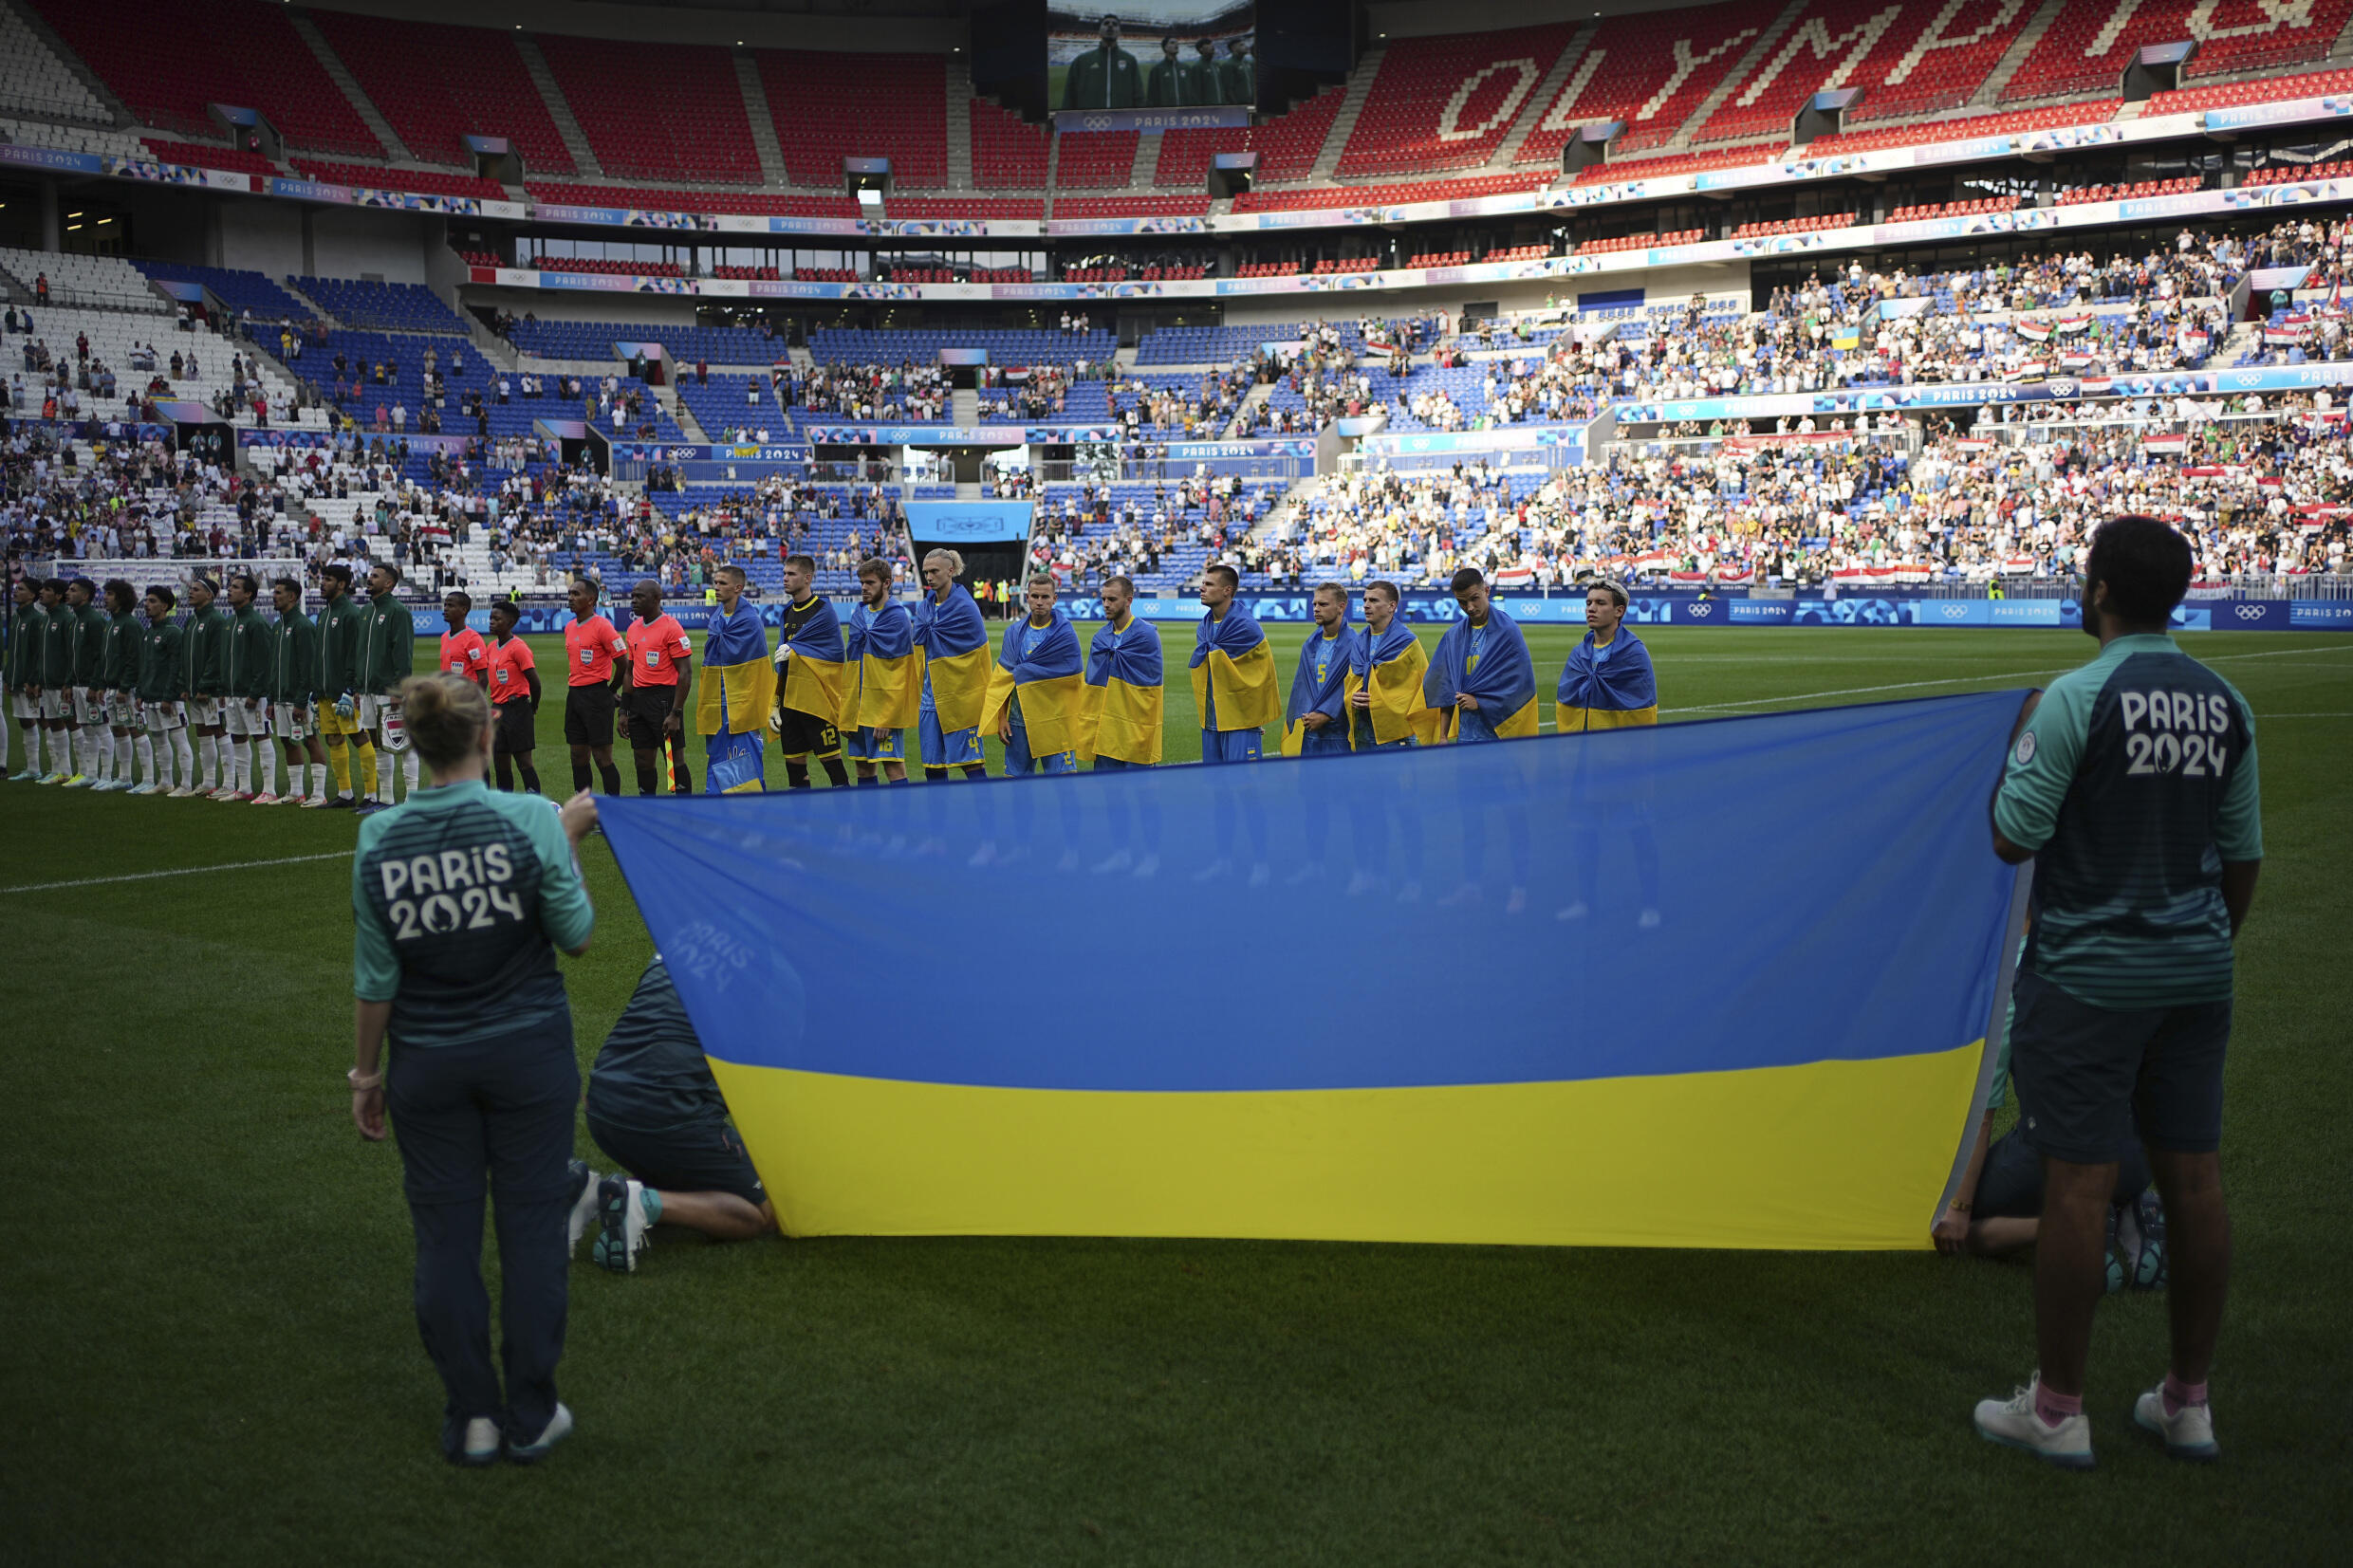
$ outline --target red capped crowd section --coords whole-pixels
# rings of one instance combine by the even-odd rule
[[[2068,0],[2003,93],[2004,101],[2115,90],[2135,51],[2143,46],[2194,39],[2200,46],[2184,75],[2205,77],[2323,61],[2353,15],[2353,0]]]
[[[410,151],[424,161],[471,167],[472,156],[463,139],[468,135],[506,137],[523,157],[527,170],[536,174],[571,174],[575,166],[510,33],[472,28],[396,20],[339,10],[314,9],[308,13],[361,88]]]
[[[714,184],[760,184],[763,173],[729,51],[722,47],[538,34],[533,38],[606,175]]]
[[[34,5],[62,38],[146,124],[184,134],[216,135],[206,106],[215,102],[261,109],[291,142],[318,151],[380,157],[386,152],[288,21],[285,7],[255,0],[213,0],[198,9],[168,0],[34,0]]]
[[[1389,46],[1336,169],[1342,176],[1445,171],[1484,165],[1495,153],[1526,105],[1576,34],[1576,23],[1561,23],[1543,27],[1402,41]]]

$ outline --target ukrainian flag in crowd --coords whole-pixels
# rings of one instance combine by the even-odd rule
[[[762,621],[749,602],[739,600],[732,615],[714,605],[710,616],[696,696],[695,730],[707,738],[706,793],[722,794],[764,789],[764,749],[768,716],[774,705],[775,678]]]
[[[2014,691],[1600,733],[1581,743],[1443,747],[1361,755],[1344,766],[1255,766],[1080,774],[1062,784],[1070,811],[1009,821],[989,786],[939,791],[944,855],[891,858],[863,848],[891,809],[888,791],[603,802],[603,825],[787,1231],[796,1234],[1098,1234],[1799,1248],[1920,1248],[1959,1170],[1986,1088],[2027,879],[1992,855],[1983,817],[2024,692]],[[1466,862],[1473,814],[1527,813],[1529,911],[1475,900],[1421,928],[1417,951],[1385,923],[1377,1021],[1333,1003],[1333,985],[1364,973],[1364,925],[1335,916],[1329,882],[1286,876],[1309,856],[1314,823],[1392,821],[1414,810],[1433,877]],[[1134,806],[1160,812],[1168,876],[1107,918],[1074,917],[1057,855],[1102,856]],[[1625,826],[1656,834],[1658,921],[1604,901],[1569,928],[1547,915],[1576,901],[1590,855],[1606,876],[1632,862]],[[1016,1007],[962,1008],[954,1029],[925,1027],[905,985],[907,946],[920,947],[927,996],[988,997],[1015,977],[1051,977]],[[1188,876],[1224,852],[1235,809],[1264,814],[1275,876],[1257,887]],[[1001,852],[981,870],[961,850],[989,839]],[[1214,975],[1214,1017],[1190,1000]],[[1549,810],[1576,785],[1584,810]]]
[[[954,583],[944,605],[928,592],[915,608],[913,636],[917,663],[918,689],[928,683],[940,729],[949,735],[979,725],[991,670],[984,618],[969,589]]]

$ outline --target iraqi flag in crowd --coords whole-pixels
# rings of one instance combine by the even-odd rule
[[[2106,377],[2084,378],[2079,384],[2080,393],[2084,396],[2105,396],[2111,392],[2113,385],[2113,378]]]
[[[2211,340],[2209,334],[2201,329],[2185,326],[2177,334],[2177,344],[2182,353],[2195,358],[2203,356],[2209,351]]]
[[[2036,568],[2036,559],[2030,554],[2016,554],[2005,557],[2001,564],[2001,572],[2005,575],[2018,576],[2032,575]]]
[[[2038,381],[2046,378],[2047,366],[2044,361],[2034,360],[2023,363],[2013,368],[2009,374],[2009,379],[2015,382]]]
[[[2062,333],[2073,335],[2088,331],[2094,323],[2094,317],[2088,312],[2076,312],[2058,318],[2055,323],[2056,330]]]
[[[1740,583],[1752,581],[1755,574],[1752,566],[1719,565],[1714,569],[1714,576],[1718,582]]]
[[[2052,328],[2048,323],[2027,319],[2019,319],[2013,323],[2014,329],[2020,337],[2038,343],[2048,341],[2052,335]]]
[[[2152,454],[2168,455],[2181,455],[2186,450],[2186,434],[2154,434],[2143,437],[2142,442],[2143,451]]]
[[[1524,588],[1534,582],[1536,574],[1532,566],[1522,564],[1498,569],[1492,576],[1495,586],[1507,588]]]

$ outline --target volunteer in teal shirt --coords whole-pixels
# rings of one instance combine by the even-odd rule
[[[420,1333],[446,1388],[443,1453],[457,1464],[536,1460],[571,1430],[571,1414],[557,1399],[554,1374],[564,1338],[569,1246],[593,1210],[595,1193],[570,1154],[580,1085],[568,1003],[554,951],[584,952],[594,922],[574,847],[596,824],[594,799],[584,791],[558,812],[541,798],[494,793],[485,785],[493,720],[480,687],[441,673],[403,683],[398,693],[433,785],[361,824],[353,868],[357,1060],[351,1075],[354,1120],[371,1142],[396,1125],[417,1249],[415,1300]],[[489,1302],[479,1267],[486,1179],[496,1199],[503,1302],[504,1388],[491,1358]],[[386,1040],[393,1046],[388,1070],[378,1065]]]
[[[2206,1459],[2217,1453],[2206,1385],[2226,1293],[2231,1238],[2219,1174],[2224,1059],[2232,1023],[2234,937],[2250,910],[2263,854],[2253,719],[2239,693],[2173,642],[2168,620],[2191,581],[2193,551],[2178,532],[2156,519],[2128,515],[2097,529],[2084,568],[2083,628],[2100,640],[2100,655],[2026,704],[1992,806],[1992,848],[2007,862],[2035,861],[2035,916],[2016,989],[2010,1061],[2025,1140],[2045,1161],[2045,1203],[2035,1248],[2039,1374],[2011,1401],[1984,1400],[1975,1418],[1981,1434],[2067,1467],[2092,1465],[2088,1417],[2082,1412],[2094,1310],[2103,1290],[2106,1212],[2117,1177],[2117,1149],[2136,1121],[2160,1192],[2169,1228],[2171,1365],[2162,1383],[2140,1395],[2134,1417],[2177,1457]]]

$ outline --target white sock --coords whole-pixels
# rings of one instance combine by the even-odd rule
[[[395,767],[395,755],[380,746],[377,757],[377,784],[376,799],[386,804],[392,803],[394,799],[393,787]]]
[[[6,775],[13,770],[8,766],[10,753],[11,736],[14,726],[6,721],[5,715],[0,715],[0,775]]]
[[[232,787],[239,793],[252,793],[252,765],[250,749],[244,738],[231,737],[228,742],[232,761]]]
[[[151,784],[157,783],[157,761],[153,738],[149,733],[141,732],[136,736],[136,751],[138,766],[144,771],[146,781]]]
[[[190,735],[186,726],[181,726],[169,730],[172,755],[175,762],[181,787],[194,787],[196,776],[196,767]]]
[[[65,766],[65,732],[53,729],[46,729],[47,739],[49,765],[43,776],[52,773],[70,772],[70,768]]]
[[[254,742],[254,769],[250,785],[257,795],[273,795],[277,792],[272,786],[278,756],[277,747],[267,737]]]
[[[218,787],[218,753],[216,748],[219,738],[198,734],[195,738],[195,750],[202,776],[201,789],[207,793]]]
[[[112,782],[119,776],[118,766],[121,738],[113,729],[101,729],[98,737],[101,782]]]
[[[413,745],[401,754],[406,787],[405,794],[413,795],[418,787],[420,771],[420,759]]]
[[[310,765],[312,781],[311,799],[323,802],[328,798],[330,768],[326,763],[315,763]]]

